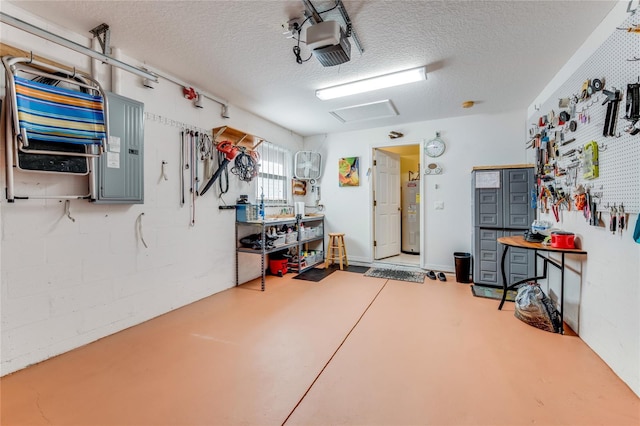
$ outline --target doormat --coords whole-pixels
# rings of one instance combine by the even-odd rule
[[[471,285],[470,287],[473,295],[477,297],[481,297],[502,300],[503,290],[504,289],[500,288],[487,287],[485,286]],[[517,294],[517,290],[508,290],[507,293],[506,301],[514,302]]]
[[[361,266],[349,265],[343,269],[343,271],[363,274],[367,272],[370,268],[365,266]],[[335,269],[339,270],[339,266],[337,266],[333,265],[332,268],[337,268]]]
[[[380,278],[411,282],[420,283],[424,283],[426,275],[424,272],[413,271],[409,270],[397,269],[375,268],[370,268],[364,275],[366,276]]]
[[[293,277],[293,279],[303,280],[315,282],[319,282],[320,281],[331,274],[337,270],[334,268],[313,268],[304,272]]]
[[[293,277],[293,279],[297,279],[310,281],[317,282],[328,276],[339,269],[339,265],[332,265],[328,268],[313,268],[306,271]],[[366,267],[359,266],[349,265],[351,266],[344,267],[343,271],[357,273],[364,273],[370,268]]]

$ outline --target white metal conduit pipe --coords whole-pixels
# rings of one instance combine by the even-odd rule
[[[75,42],[57,35],[48,31],[2,12],[0,12],[0,22],[17,28],[90,57],[101,62],[121,69],[152,81],[158,83],[158,76],[183,87],[193,87],[189,84],[179,79],[147,66],[143,69],[138,68]],[[223,118],[228,118],[228,102],[214,95],[209,94],[205,92],[198,92],[204,97],[221,105]],[[97,63],[93,62],[94,68],[94,73],[97,68]]]
[[[11,16],[3,12],[0,12],[0,22],[17,28],[42,38],[103,62],[137,75],[157,82],[157,77],[151,73],[133,66],[101,53],[75,42],[57,35],[41,28]]]
[[[111,68],[111,92],[118,94],[122,94],[121,87],[121,81],[120,70],[113,65]],[[112,47],[111,50],[112,57],[117,60],[121,60],[121,52],[120,48]]]
[[[148,71],[159,77],[171,82],[179,86],[186,88],[193,87],[191,84],[181,80],[173,76],[167,74],[148,65],[144,65],[144,68]],[[199,95],[208,99],[222,106],[223,110],[222,114],[224,118],[228,118],[225,117],[229,102],[214,95],[201,91],[194,87],[194,89]]]

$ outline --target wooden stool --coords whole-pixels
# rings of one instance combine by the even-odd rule
[[[343,270],[343,258],[344,260],[344,266],[348,268],[348,262],[347,257],[346,246],[344,242],[344,233],[328,233],[329,237],[328,252],[326,258],[325,264],[325,268],[329,267],[330,264],[333,265],[335,261],[339,261],[340,269]]]

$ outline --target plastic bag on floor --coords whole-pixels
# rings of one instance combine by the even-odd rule
[[[515,317],[530,325],[543,330],[551,332],[559,333],[561,329],[561,323],[559,314],[552,302],[542,290],[538,283],[532,282],[524,285],[519,288],[515,300]]]

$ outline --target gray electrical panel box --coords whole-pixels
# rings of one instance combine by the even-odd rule
[[[497,167],[493,169],[483,168],[473,171],[472,177],[474,198],[474,284],[493,286],[502,286],[500,264],[503,247],[496,242],[497,238],[505,236],[522,235],[528,229],[535,218],[535,209],[531,208],[530,196],[535,184],[533,167],[506,166],[505,168]],[[528,277],[533,276],[535,259],[533,251],[513,248],[509,252],[509,256],[505,261],[505,272],[510,283]]]
[[[94,202],[99,203],[119,203],[142,204],[144,200],[144,104],[140,102],[113,93],[107,92],[108,110],[109,138],[106,151],[97,160],[95,179],[97,196]]]

